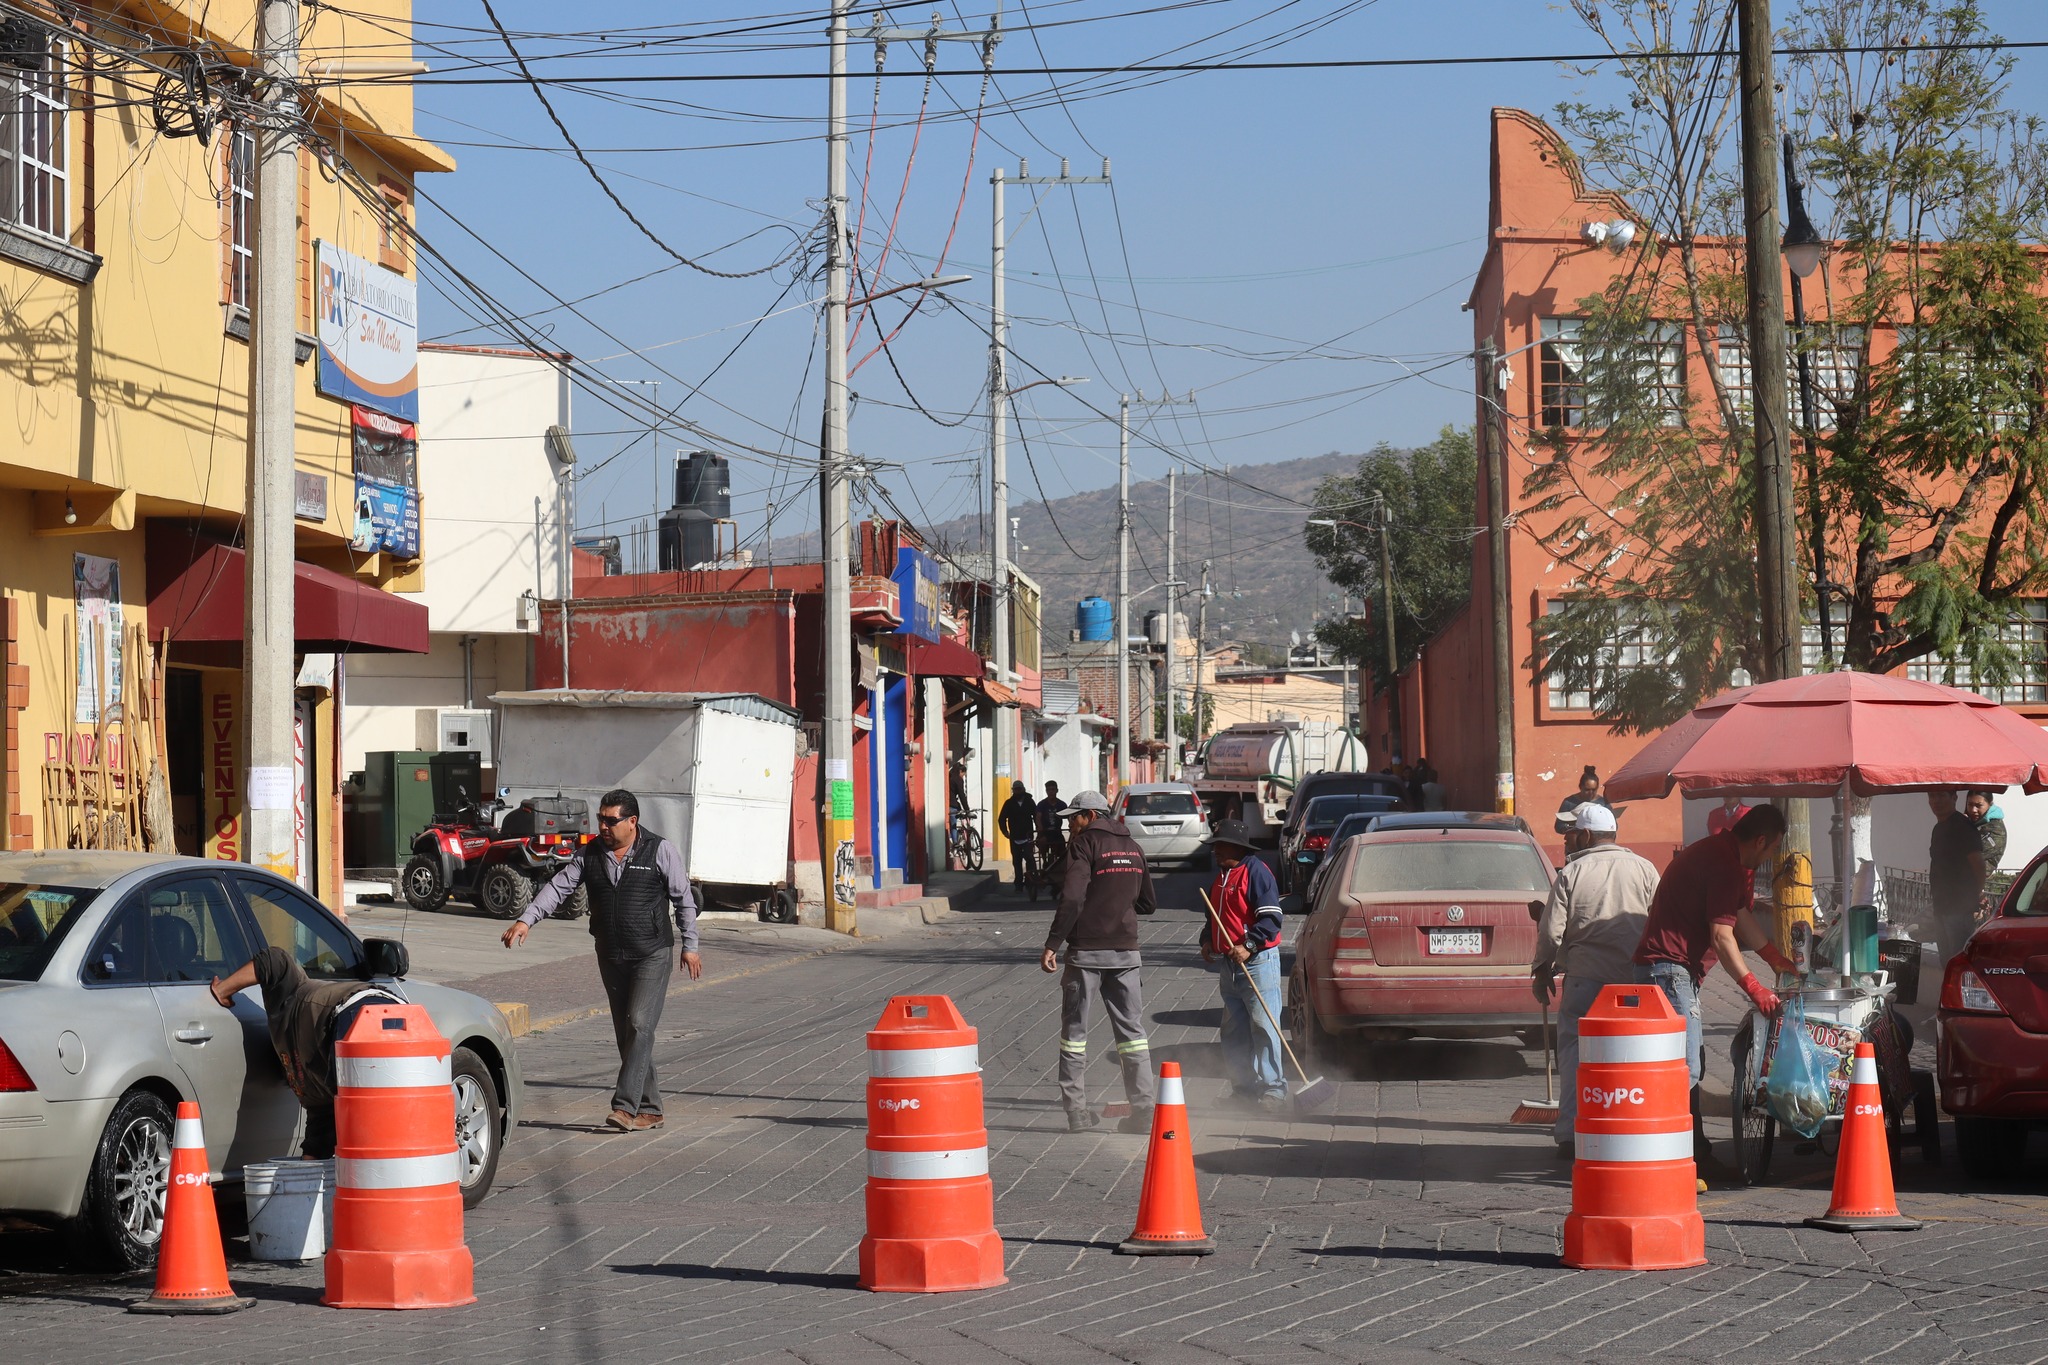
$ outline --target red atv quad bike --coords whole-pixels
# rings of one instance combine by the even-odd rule
[[[401,888],[408,905],[423,912],[441,909],[453,895],[469,900],[497,919],[514,919],[526,909],[537,890],[578,853],[588,836],[589,811],[587,800],[559,796],[529,798],[507,812],[495,799],[478,805],[464,791],[456,812],[438,815],[412,842],[413,855],[401,873]],[[554,914],[567,920],[580,917],[587,907],[587,891],[580,886]]]

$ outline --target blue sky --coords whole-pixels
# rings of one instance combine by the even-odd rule
[[[953,290],[961,311],[930,303],[901,329],[884,354],[858,370],[851,442],[913,521],[933,524],[970,512],[985,492],[991,170],[1030,158],[1032,174],[1095,174],[1109,155],[1115,185],[1008,191],[1012,387],[1046,374],[1089,378],[1070,392],[1046,385],[1019,396],[1011,447],[1013,501],[1113,484],[1119,392],[1194,399],[1151,411],[1133,447],[1134,478],[1161,477],[1178,451],[1193,465],[1232,466],[1426,440],[1443,424],[1470,421],[1469,320],[1459,311],[1484,247],[1489,108],[1507,104],[1546,113],[1563,99],[1604,94],[1553,64],[1191,75],[1120,93],[1093,94],[1086,77],[1001,77],[992,85],[969,175],[978,78],[937,80],[919,129],[920,78],[886,80],[876,116],[872,42],[850,50],[851,185],[858,206],[876,117],[863,241],[872,264],[894,220],[886,284],[925,276],[952,235],[945,271],[974,277]],[[418,130],[455,154],[461,170],[423,183],[421,232],[468,276],[560,346],[615,380],[632,381],[718,440],[671,429],[658,441],[663,467],[676,449],[711,444],[734,455],[734,501],[743,541],[759,537],[773,501],[778,537],[814,525],[821,367],[816,280],[790,267],[731,281],[683,268],[634,228],[577,163],[529,87],[426,85],[418,89]],[[638,219],[677,251],[729,272],[768,266],[816,219],[825,179],[825,82],[755,80],[550,91],[557,113]],[[1006,36],[997,67],[1141,62],[1188,43],[1178,61],[1327,20],[1266,58],[1417,57],[1589,52],[1594,44],[1570,12],[1526,0],[1121,0],[1003,0]],[[533,69],[547,76],[814,71],[825,65],[822,19],[802,18],[817,0],[727,0],[593,7],[492,0]],[[658,473],[644,420],[577,393],[582,526],[623,529],[652,510]],[[419,5],[415,51],[442,76],[499,75],[507,59],[478,0]],[[465,342],[505,341],[430,288],[423,302],[423,334]],[[2033,0],[1990,0],[1991,25],[2011,40],[2048,38],[2048,8]],[[2048,53],[2020,56],[2013,104],[2041,112]],[[858,359],[906,314],[900,297],[877,305],[852,353]],[[984,28],[995,0],[942,1],[948,28]],[[891,12],[900,27],[923,27],[936,6],[904,4]],[[945,43],[941,69],[976,66],[970,46]],[[919,71],[919,47],[894,44],[889,69]],[[606,34],[548,38],[601,12]],[[700,36],[723,16],[745,35]]]

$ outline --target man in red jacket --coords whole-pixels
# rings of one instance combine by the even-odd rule
[[[1233,1101],[1265,1112],[1284,1112],[1289,1105],[1281,1061],[1281,1041],[1274,1025],[1281,1011],[1279,952],[1283,921],[1277,882],[1269,866],[1255,855],[1246,823],[1227,819],[1217,826],[1210,845],[1219,871],[1208,894],[1221,926],[1206,918],[1201,940],[1202,959],[1218,972],[1223,1011],[1221,1042]]]
[[[1088,1023],[1094,999],[1099,996],[1111,1023],[1131,1113],[1117,1125],[1122,1133],[1150,1133],[1155,1091],[1140,988],[1141,961],[1136,916],[1153,914],[1158,903],[1143,853],[1123,824],[1110,818],[1107,800],[1100,792],[1084,791],[1062,812],[1071,820],[1064,887],[1040,957],[1043,972],[1061,971],[1060,952],[1065,949],[1059,1079],[1070,1132],[1095,1128],[1101,1121],[1086,1101],[1085,1074]]]

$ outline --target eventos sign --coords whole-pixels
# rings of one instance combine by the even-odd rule
[[[418,422],[417,291],[415,281],[322,240],[315,243],[316,304],[318,352],[317,389],[324,396],[360,405],[408,422]]]

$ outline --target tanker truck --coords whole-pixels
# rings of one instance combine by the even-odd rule
[[[1279,720],[1235,724],[1214,735],[1205,747],[1200,773],[1190,779],[1213,819],[1241,817],[1261,841],[1272,842],[1282,824],[1290,794],[1303,777],[1321,771],[1367,771],[1367,756],[1358,738],[1324,721]]]

